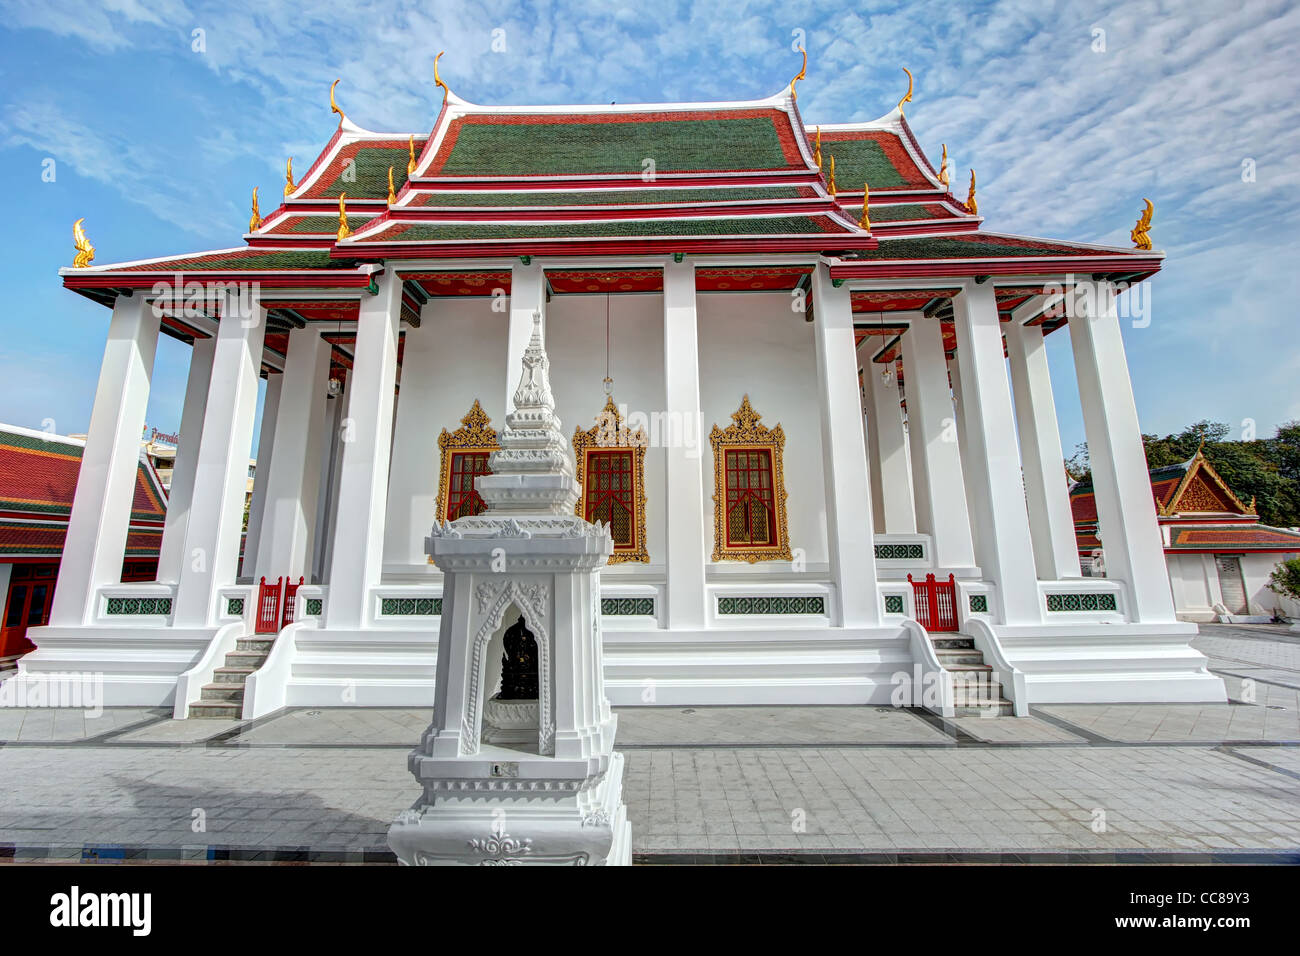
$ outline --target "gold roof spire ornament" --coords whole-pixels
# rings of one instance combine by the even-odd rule
[[[260,213],[258,199],[258,187],[254,187],[252,193],[252,202],[251,213],[248,230],[251,233],[257,230],[263,221]]]
[[[340,242],[352,234],[349,228],[345,202],[346,202],[346,193],[340,193],[339,200],[339,225],[337,233],[337,238]]]
[[[89,241],[83,229],[84,217],[79,219],[74,223],[73,230],[74,245],[76,252],[73,262],[73,268],[87,268],[93,260],[95,255],[95,250]]]
[[[820,127],[819,125],[816,129],[815,144],[815,161],[819,171],[822,167],[821,134]]]
[[[293,181],[292,160],[292,156],[289,156],[286,165],[284,195],[287,197],[291,195],[297,187],[295,185]]]
[[[797,101],[797,95],[796,86],[797,82],[805,78],[806,74],[807,59],[807,55],[806,51],[802,45],[797,48],[802,55],[802,61],[801,70],[794,76],[790,82],[790,92],[792,101]]]
[[[938,176],[938,180],[941,185],[948,187],[949,185],[948,160],[948,156],[945,142],[942,146],[941,166]]]
[[[337,113],[340,117],[340,125],[346,117],[342,110],[338,106],[335,99],[335,88],[341,80],[337,79],[331,84],[330,91],[330,105],[332,113]]]
[[[833,154],[829,157],[828,192],[832,198],[836,196],[837,190],[835,180],[835,158]]]
[[[393,172],[394,168],[391,164],[388,168],[388,185],[387,204],[391,206],[395,203],[396,198],[394,186]]]
[[[970,215],[978,215],[978,206],[976,200],[976,178],[974,170],[970,169],[970,181],[967,198],[965,204]]]
[[[450,89],[440,76],[438,66],[438,61],[445,51],[441,51],[435,56],[434,67],[434,80],[436,86],[442,88],[446,97],[450,97],[451,93]]]
[[[1131,232],[1130,237],[1134,244],[1135,248],[1142,250],[1152,250],[1152,244],[1149,235],[1150,227],[1154,210],[1154,205],[1149,199],[1143,198],[1145,208]]]
[[[905,95],[899,102],[897,108],[902,117],[903,111],[904,104],[912,101],[914,84],[913,77],[908,68],[902,68],[907,75],[909,80],[909,84],[908,89]]]
[[[864,183],[864,191],[862,211],[860,219],[858,223],[859,227],[868,232],[872,229],[869,217],[869,184]]]
[[[409,158],[407,166],[407,170],[408,178],[414,174],[416,169],[416,159],[413,134],[411,134],[408,145],[409,154]]]

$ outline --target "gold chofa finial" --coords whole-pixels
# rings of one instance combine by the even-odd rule
[[[252,203],[251,214],[249,223],[248,232],[252,233],[258,229],[262,222],[262,218],[260,214],[258,199],[258,187],[254,187],[252,193]]]
[[[95,249],[90,243],[83,229],[84,217],[76,221],[73,228],[74,246],[76,250],[73,262],[73,268],[87,268],[94,258],[95,254]]]
[[[945,187],[949,186],[948,157],[946,143],[942,145],[941,167],[938,176],[938,181]]]
[[[435,56],[434,67],[434,75],[435,85],[442,88],[446,96],[450,97],[450,89],[440,77],[438,66],[438,61],[445,51],[441,51]]]
[[[348,224],[348,220],[345,203],[346,199],[346,193],[340,193],[339,200],[339,225],[337,233],[337,239],[341,241],[347,238],[351,233]]]
[[[415,172],[416,168],[416,160],[413,135],[411,133],[408,146],[409,154],[409,158],[407,166],[407,171],[408,177],[412,176]]]
[[[974,170],[970,169],[970,182],[967,199],[965,204],[970,215],[978,215],[978,206],[976,200],[976,178]]]
[[[336,113],[340,116],[340,125],[345,118],[345,114],[338,106],[335,99],[335,88],[341,80],[337,79],[331,84],[330,91],[330,102],[331,112]]]
[[[822,167],[821,134],[820,127],[819,125],[816,129],[815,146],[815,161],[819,171]]]
[[[1143,198],[1145,208],[1130,235],[1135,247],[1142,250],[1151,250],[1152,244],[1149,235],[1150,227],[1154,210],[1154,205],[1149,199]]]
[[[390,165],[388,169],[388,185],[387,204],[391,206],[395,203],[396,198],[395,194],[393,174],[394,167]]]
[[[869,184],[864,183],[864,190],[862,212],[858,225],[865,231],[870,232],[871,226],[869,215]]]
[[[830,197],[835,197],[837,193],[835,178],[835,158],[832,153],[829,160],[828,189]]]
[[[292,155],[287,159],[286,167],[284,193],[286,197],[290,196],[296,188],[293,181],[292,160]]]
[[[801,70],[794,76],[790,82],[790,92],[792,101],[797,101],[797,95],[796,86],[797,82],[805,78],[807,62],[807,55],[806,51],[802,45],[797,48],[802,55],[802,61]]]
[[[912,101],[914,84],[912,75],[906,67],[902,70],[907,74],[909,82],[907,93],[899,102],[897,108],[902,116],[904,104]]]

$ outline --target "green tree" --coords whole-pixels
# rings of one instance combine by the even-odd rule
[[[1294,558],[1278,564],[1273,570],[1267,587],[1281,596],[1296,601],[1300,601],[1300,558]]]

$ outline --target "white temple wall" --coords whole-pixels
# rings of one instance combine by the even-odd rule
[[[406,330],[398,417],[391,468],[385,532],[384,571],[391,575],[417,574],[438,576],[425,555],[423,543],[432,526],[438,489],[440,458],[437,441],[442,429],[455,430],[476,398],[498,429],[502,426],[508,313],[491,311],[491,299],[476,297],[471,300],[433,299],[424,307],[421,328]]]
[[[707,558],[712,554],[714,462],[707,438],[712,427],[727,428],[746,393],[765,427],[781,425],[786,437],[783,456],[790,548],[802,549],[808,573],[823,576],[828,573],[825,496],[813,326],[791,310],[787,292],[734,294],[712,293],[698,296],[703,472]],[[740,562],[726,561],[709,564],[714,573],[791,573],[785,562],[764,562],[751,566]],[[871,502],[863,501],[864,516]]]
[[[651,442],[645,457],[646,537],[650,563],[628,562],[609,566],[602,574],[608,580],[625,577],[662,576],[665,563],[666,519],[667,506],[664,452],[654,433],[655,415],[666,407],[663,364],[663,302],[660,294],[633,295],[625,294],[610,297],[610,373],[613,380],[613,396],[618,406],[625,406],[632,427],[645,427]],[[557,412],[570,447],[575,428],[591,429],[606,400],[603,381],[606,364],[606,298],[601,295],[553,296],[546,311],[546,344],[550,365],[550,379]]]
[[[1241,565],[1251,614],[1272,614],[1276,608],[1285,616],[1296,617],[1300,616],[1300,604],[1288,600],[1267,588],[1273,569],[1283,561],[1300,556],[1296,554],[1247,554],[1242,556]]]
[[[1203,621],[1213,620],[1213,604],[1219,600],[1216,587],[1212,592],[1211,577],[1214,573],[1213,555],[1193,554],[1167,554],[1166,558],[1176,613],[1183,619]]]

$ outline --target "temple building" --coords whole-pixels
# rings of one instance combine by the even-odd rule
[[[443,578],[425,550],[432,526],[483,510],[476,483],[489,469],[537,312],[544,328],[556,414],[572,432],[579,516],[609,525],[614,550],[599,580],[605,687],[612,704],[890,703],[900,686],[919,691],[955,673],[991,676],[983,703],[1020,714],[1029,702],[1224,700],[1224,686],[1189,643],[1197,629],[1175,617],[1116,309],[1116,291],[1159,272],[1164,255],[1151,249],[1149,203],[1127,248],[1016,236],[985,229],[972,172],[964,198],[954,195],[947,164],[926,158],[899,105],[874,121],[815,126],[802,120],[795,81],[775,95],[754,101],[592,106],[477,106],[448,90],[430,130],[382,134],[358,127],[330,97],[339,124],[317,158],[287,166],[282,202],[262,217],[256,195],[248,232],[231,248],[108,265],[94,260],[93,223],[75,224],[76,258],[61,281],[112,312],[55,606],[15,681],[43,681],[68,668],[105,674],[105,702],[219,708],[251,718],[286,705],[427,705],[433,702]],[[170,335],[193,349],[156,581],[126,584],[118,580],[157,336]],[[1091,455],[1107,577],[1081,574],[1044,342],[1050,333],[1069,337]],[[239,567],[244,484],[262,377],[266,381],[246,549]]]
[[[1300,616],[1300,607],[1268,588],[1271,573],[1279,562],[1300,556],[1300,531],[1261,524],[1253,501],[1243,504],[1199,449],[1189,461],[1152,469],[1149,474],[1176,613],[1182,620],[1199,621],[1257,619],[1265,622],[1279,612],[1284,616]],[[1090,481],[1082,481],[1070,490],[1081,564],[1087,574],[1105,576],[1105,543],[1099,538],[1095,493]]]
[[[26,632],[48,622],[85,445],[81,439],[0,423],[0,596],[3,600],[0,622],[0,673],[10,670],[21,656],[35,649]],[[118,581],[154,581],[167,501],[165,486],[148,458],[142,455],[136,468],[127,534],[118,558]]]

